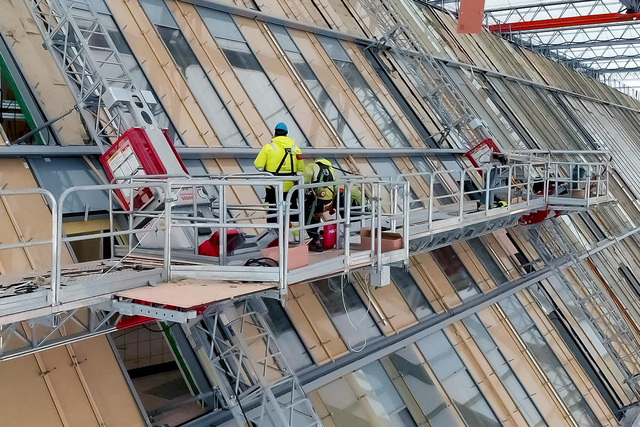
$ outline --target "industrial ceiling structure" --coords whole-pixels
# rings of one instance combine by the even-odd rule
[[[565,1],[551,0],[485,0],[484,24],[491,31],[499,34],[512,41],[594,77],[637,98],[640,94],[640,13],[640,0],[569,0]],[[457,14],[460,9],[461,0],[435,0],[426,3]]]

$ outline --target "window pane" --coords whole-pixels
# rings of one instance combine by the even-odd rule
[[[370,314],[368,308],[362,301],[350,282],[349,282],[338,277],[312,283],[312,286],[336,327],[347,344],[353,349],[357,350],[364,344],[366,340],[380,336],[381,334]]]
[[[261,301],[265,306],[266,310],[262,315],[275,338],[279,348],[282,352],[289,366],[295,371],[311,365],[312,361],[286,313],[283,308],[277,300],[270,298],[262,298]],[[254,300],[251,305],[255,305]]]
[[[447,246],[430,252],[436,262],[445,274],[458,295],[463,301],[468,298],[479,294],[480,292],[473,279],[451,246]]]
[[[360,148],[362,145],[341,113],[338,109],[297,47],[295,43],[285,28],[280,26],[271,25],[270,28],[289,59],[292,63],[304,81],[307,87],[312,94],[324,113],[340,136],[345,145],[350,148]]]
[[[594,413],[588,405],[558,358],[549,346],[539,330],[532,321],[524,306],[520,303],[515,294],[500,302],[500,306],[505,312],[529,350],[540,366],[558,394],[568,407],[573,417],[578,421],[580,426],[596,426],[600,425]]]
[[[404,268],[392,267],[391,270],[391,278],[407,303],[418,318],[423,318],[434,313],[428,301],[420,289],[410,272],[406,271]]]
[[[141,5],[155,26],[160,36],[172,57],[203,112],[212,126],[220,142],[224,146],[248,145],[219,96],[210,80],[199,63],[196,56],[184,36],[178,28],[170,12],[164,3],[151,0],[140,0]]]
[[[429,363],[438,379],[464,418],[468,425],[477,426],[488,426],[492,427],[501,425],[460,358],[444,333],[440,331],[420,340],[416,343]]]
[[[477,315],[472,315],[463,320],[463,322],[480,348],[493,369],[499,377],[530,426],[546,425],[541,415],[521,383],[500,351],[484,325]]]
[[[295,140],[298,146],[310,146],[309,142],[299,127],[291,112],[286,106],[254,54],[248,45],[233,19],[229,14],[206,8],[197,7],[197,9],[207,27],[231,65],[249,97],[268,127],[273,130],[278,122],[286,122],[289,130],[289,136]]]
[[[412,394],[424,415],[432,425],[450,426],[454,426],[459,424],[453,408],[448,404],[448,400],[438,389],[423,366],[421,361],[412,346],[403,349],[389,356],[392,362]]]
[[[360,72],[350,58],[339,40],[324,36],[317,36],[317,37],[333,61],[338,70],[347,83],[351,88],[365,109],[369,114],[391,147],[395,148],[404,147],[410,147],[410,143],[401,131],[373,90],[366,81]]]

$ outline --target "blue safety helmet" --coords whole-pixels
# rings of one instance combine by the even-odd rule
[[[281,130],[287,132],[288,132],[288,129],[285,123],[281,122],[275,126],[275,130]]]

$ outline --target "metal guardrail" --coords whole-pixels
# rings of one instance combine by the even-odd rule
[[[345,178],[321,186],[334,186],[344,196],[336,198],[334,209],[338,214],[319,224],[291,223],[292,216],[306,216],[305,193],[319,184],[302,184],[301,177],[277,178],[261,174],[195,178],[175,177],[132,177],[124,181],[105,185],[70,187],[57,200],[47,189],[0,191],[0,196],[41,195],[51,208],[52,230],[50,239],[0,243],[0,251],[47,245],[51,246],[50,286],[47,302],[53,307],[61,304],[62,262],[64,246],[73,242],[108,238],[112,248],[125,248],[125,256],[149,248],[167,279],[189,277],[278,283],[280,293],[284,295],[288,284],[311,280],[365,266],[381,269],[387,263],[408,260],[409,242],[422,236],[463,227],[492,218],[527,213],[548,207],[562,209],[584,208],[609,200],[609,162],[547,161],[535,163],[518,163],[489,167],[406,174],[391,179],[371,178]],[[88,192],[100,192],[107,195],[109,202],[109,230],[78,236],[66,236],[62,230],[64,206],[72,196]],[[313,227],[336,226],[337,244],[331,258],[297,269],[292,269],[290,251],[305,243],[304,234]],[[255,258],[263,248],[256,244],[243,253],[228,249],[227,231],[233,229],[262,236],[274,233],[282,244],[277,245],[278,266],[257,268],[243,265],[248,258]],[[274,205],[238,203],[237,193],[246,188],[259,193],[267,186],[275,188],[278,202]],[[401,233],[403,240],[403,249],[384,253],[382,246],[383,231]],[[217,257],[205,257],[198,254],[198,245],[218,231]],[[153,194],[152,201],[136,206],[135,198],[139,188],[150,188]],[[370,228],[373,238],[367,248],[360,244],[358,235],[363,226]],[[410,186],[413,180],[423,180],[422,188],[428,188],[428,194],[418,198]],[[283,192],[285,180],[297,183],[288,193]],[[505,201],[503,206],[493,206],[494,194]],[[211,215],[198,215],[204,205],[211,211]],[[297,192],[299,207],[292,207],[291,200]],[[351,196],[356,190],[362,195],[356,202]],[[120,208],[124,196],[130,210]],[[298,242],[290,242],[290,236],[302,235]]]

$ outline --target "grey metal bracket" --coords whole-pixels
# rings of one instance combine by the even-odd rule
[[[197,318],[197,312],[193,310],[189,311],[181,311],[144,305],[130,302],[118,301],[113,301],[112,305],[115,310],[122,314],[130,316],[138,315],[163,320],[180,323],[186,323],[191,319]]]

